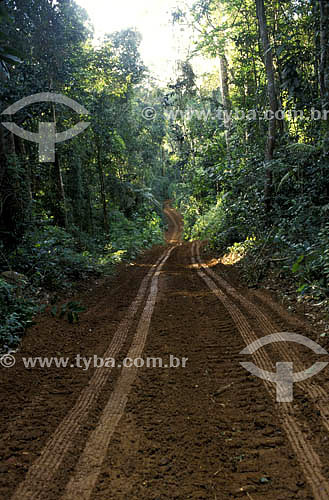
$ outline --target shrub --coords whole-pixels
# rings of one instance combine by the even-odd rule
[[[27,327],[32,324],[32,320],[37,310],[37,306],[33,304],[32,300],[17,296],[17,287],[8,283],[0,278],[0,346],[3,346],[3,350],[14,347],[19,342],[22,335]]]

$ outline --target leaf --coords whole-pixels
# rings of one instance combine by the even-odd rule
[[[294,172],[290,171],[286,173],[281,180],[277,188],[277,193],[278,193],[280,189],[283,184],[293,173]]]
[[[293,265],[292,267],[292,271],[293,273],[297,273],[299,269],[300,265],[303,261],[305,257],[304,255],[300,255],[299,257]]]
[[[262,484],[266,484],[266,483],[270,482],[270,479],[266,477],[261,477],[263,478],[260,478],[259,482]]]
[[[68,314],[68,320],[70,324],[77,323],[78,321],[78,316],[75,312],[71,311],[69,311]]]
[[[74,310],[74,312],[78,312],[77,313],[81,312],[85,312],[87,310],[84,306],[80,305],[81,306],[77,306]]]
[[[283,51],[285,48],[285,47],[286,46],[282,45],[278,47],[276,51],[277,52],[277,56],[280,56]]]
[[[46,308],[47,308],[47,304],[43,304],[39,307],[39,311],[38,311],[40,314],[44,312],[45,312]]]
[[[9,79],[10,77],[9,71],[5,63],[5,62],[0,60],[0,78],[4,80]]]
[[[61,320],[64,317],[67,311],[66,305],[65,305],[63,306],[62,306],[59,317]]]
[[[2,21],[12,22],[12,17],[11,19],[7,10],[4,5],[0,5],[0,21],[4,22]]]
[[[57,314],[58,309],[57,306],[54,306],[51,310],[51,314],[54,318]]]
[[[300,286],[297,290],[298,293],[302,295],[306,292],[309,287],[309,285],[308,284],[304,284]]]
[[[11,54],[1,54],[1,58],[6,62],[10,63],[14,62],[18,63],[22,63],[22,60],[16,56],[15,56]]]
[[[71,301],[67,303],[66,306],[69,309],[73,309],[76,305],[77,307],[78,303],[73,301]]]

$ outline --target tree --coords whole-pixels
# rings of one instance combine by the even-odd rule
[[[228,74],[228,68],[227,59],[224,53],[220,58],[220,82],[222,98],[223,101],[224,119],[225,134],[228,156],[230,158],[230,144],[231,122],[231,104],[229,95]]]
[[[272,204],[272,187],[273,177],[271,161],[273,160],[273,156],[276,140],[277,123],[276,116],[278,109],[278,103],[275,85],[275,78],[272,49],[269,39],[264,0],[256,0],[256,8],[260,34],[264,55],[264,61],[266,70],[267,84],[267,88],[271,115],[269,119],[268,138],[265,154],[265,160],[267,164],[266,175],[265,190],[264,195],[267,214],[269,214]]]
[[[320,63],[319,67],[320,87],[323,114],[328,113],[327,119],[325,121],[324,150],[325,155],[329,156],[329,125],[328,121],[329,117],[329,0],[319,0],[320,12]]]

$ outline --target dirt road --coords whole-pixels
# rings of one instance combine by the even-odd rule
[[[286,403],[276,403],[276,384],[251,375],[240,363],[250,360],[264,370],[275,372],[277,361],[292,361],[295,372],[307,369],[319,358],[307,348],[281,341],[261,348],[251,356],[240,354],[243,349],[257,339],[276,332],[294,332],[320,341],[301,320],[291,316],[263,292],[253,293],[239,286],[231,272],[216,261],[203,256],[201,242],[181,243],[181,218],[167,203],[164,210],[169,220],[167,247],[155,247],[135,263],[123,269],[115,279],[93,284],[80,298],[89,308],[77,326],[44,315],[27,334],[13,368],[2,368],[0,372],[2,409],[0,420],[1,438],[0,499],[28,500],[214,499],[240,498],[253,499],[329,499],[329,438],[328,371],[324,370],[317,375],[294,385],[294,400]],[[69,367],[26,368],[22,360],[31,356],[69,358]],[[168,367],[124,367],[124,358],[131,360],[158,358]],[[96,367],[92,364],[115,359],[121,367]],[[76,366],[76,355],[91,360],[88,370],[85,365]]]

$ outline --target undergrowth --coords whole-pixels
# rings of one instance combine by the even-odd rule
[[[284,151],[278,151],[276,159],[272,161],[273,179],[272,210],[266,219],[265,214],[263,192],[264,188],[265,164],[256,157],[243,158],[227,167],[221,166],[217,178],[221,191],[209,204],[209,198],[201,199],[191,192],[186,197],[186,187],[177,187],[177,206],[184,215],[185,239],[200,239],[208,241],[208,247],[222,256],[229,254],[231,259],[240,260],[239,265],[249,286],[255,286],[270,274],[290,280],[299,296],[320,300],[329,305],[329,227],[328,216],[329,206],[325,178],[329,172],[329,165],[311,148],[307,150],[297,147],[284,157]]]
[[[26,276],[28,284],[22,289],[16,284],[0,279],[0,349],[5,350],[12,348],[18,344],[26,328],[32,324],[32,319],[39,310],[41,291],[65,293],[74,287],[80,280],[95,276],[113,274],[116,264],[136,258],[141,251],[154,245],[163,243],[162,221],[159,215],[146,209],[142,209],[128,220],[120,211],[113,211],[110,218],[110,235],[106,236],[101,231],[93,237],[72,227],[68,230],[54,226],[48,223],[40,223],[36,229],[27,231],[19,246],[10,255],[6,255],[2,249],[0,253],[0,272],[12,270]]]

